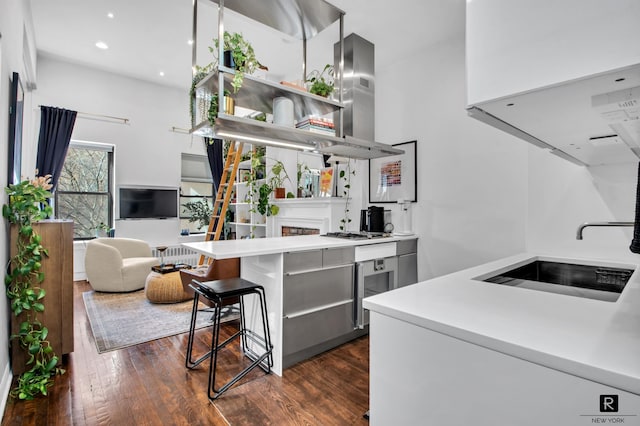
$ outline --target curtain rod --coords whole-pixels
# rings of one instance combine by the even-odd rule
[[[189,134],[191,133],[189,129],[182,128],[174,126],[172,126],[169,130],[169,131],[177,133],[185,134]]]
[[[106,121],[120,121],[124,124],[129,125],[131,121],[127,118],[123,118],[101,114],[90,113],[78,111],[77,113],[79,118],[96,119],[98,120],[103,119]],[[38,105],[38,108],[42,107],[44,105]]]

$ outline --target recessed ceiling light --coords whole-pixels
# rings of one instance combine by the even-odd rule
[[[107,14],[108,19],[109,18],[112,19],[114,18],[114,14],[110,12]]]
[[[189,45],[193,45],[193,40],[188,40],[187,44]]]
[[[95,43],[96,47],[98,47],[100,49],[104,50],[108,49],[108,45],[104,42],[103,41],[99,41]]]
[[[159,74],[161,77],[164,77],[165,73],[162,71],[160,71]]]

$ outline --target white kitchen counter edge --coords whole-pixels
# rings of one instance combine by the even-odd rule
[[[544,366],[640,395],[640,269],[637,264],[589,259],[573,259],[524,253],[364,299],[364,306],[369,310],[493,350]],[[605,302],[499,285],[474,279],[527,261],[533,258],[555,260],[587,264],[605,264],[636,269],[617,302]]]
[[[416,239],[418,236],[395,236],[357,240],[352,240],[314,235],[296,236],[250,239],[194,242],[182,244],[183,246],[216,259],[223,259],[237,257],[243,257],[319,249],[326,248],[333,248],[385,243]]]

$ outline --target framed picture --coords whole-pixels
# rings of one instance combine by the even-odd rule
[[[324,168],[320,170],[320,189],[319,193],[320,197],[332,197],[333,193],[334,169],[330,167],[328,168]]]
[[[18,73],[14,72],[12,77],[10,102],[9,109],[9,124],[8,157],[8,184],[14,184],[20,183],[21,177],[22,134],[23,122],[24,98],[24,93]]]
[[[405,154],[402,154],[369,160],[369,203],[396,203],[400,200],[415,202],[417,201],[416,149],[416,141],[412,141],[391,145],[394,147],[403,150]]]

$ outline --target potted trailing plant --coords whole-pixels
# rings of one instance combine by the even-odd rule
[[[2,214],[12,225],[17,227],[17,253],[9,261],[8,273],[5,277],[6,293],[9,299],[11,309],[19,324],[19,332],[10,338],[27,352],[27,368],[32,367],[19,377],[16,387],[11,391],[11,395],[20,399],[30,400],[41,394],[47,396],[47,390],[53,383],[53,377],[65,371],[57,366],[59,359],[55,354],[47,339],[48,329],[38,319],[38,314],[44,312],[45,308],[44,302],[45,292],[39,285],[46,278],[41,270],[43,257],[48,256],[48,250],[41,245],[42,237],[35,232],[33,225],[38,221],[48,218],[53,211],[48,204],[51,176],[47,175],[30,181],[26,180],[5,188],[10,203],[3,205]]]
[[[224,64],[230,68],[235,69],[235,73],[231,84],[236,94],[241,87],[243,83],[244,74],[251,74],[259,68],[265,68],[257,59],[252,45],[239,33],[231,33],[224,31],[223,42],[223,50],[230,53],[225,53]],[[209,50],[215,57],[219,50],[219,39],[213,39],[214,47],[209,47]]]
[[[334,90],[334,67],[327,63],[322,71],[314,70],[307,75],[306,82],[310,84],[309,92],[324,97],[328,97]]]
[[[269,180],[269,184],[274,192],[275,198],[281,199],[285,197],[285,189],[283,186],[285,180],[291,181],[282,162],[278,160],[276,160],[271,169],[271,177]]]
[[[212,207],[204,200],[199,200],[197,201],[190,201],[182,205],[190,214],[189,220],[188,218],[189,223],[198,222],[198,230],[209,225],[212,213]]]

